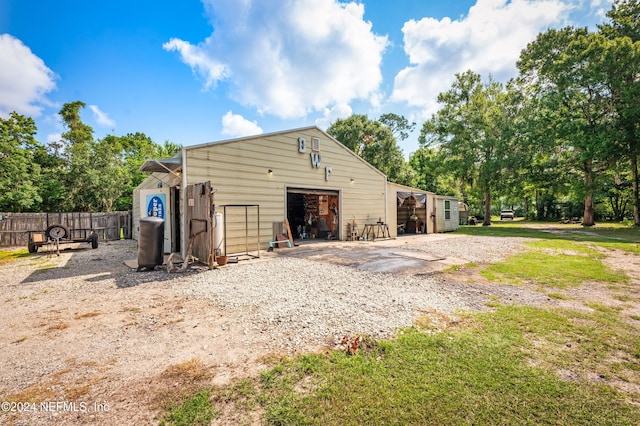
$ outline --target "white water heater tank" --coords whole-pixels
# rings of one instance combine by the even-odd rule
[[[224,254],[224,221],[223,214],[219,212],[215,212],[213,216],[213,237],[214,247],[213,247],[215,255],[220,255]]]

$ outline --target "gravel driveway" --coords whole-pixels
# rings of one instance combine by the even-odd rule
[[[546,296],[531,290],[473,280],[457,281],[436,271],[459,263],[496,261],[523,248],[523,239],[461,236],[450,234],[406,236],[395,240],[368,242],[326,242],[263,253],[263,257],[212,270],[195,266],[187,274],[170,274],[165,271],[136,272],[123,264],[125,260],[136,258],[135,241],[119,241],[101,244],[96,251],[83,247],[63,251],[59,257],[41,253],[0,265],[0,322],[5,327],[0,335],[0,397],[20,400],[97,402],[110,408],[108,413],[35,413],[10,415],[11,424],[154,424],[156,397],[170,386],[162,376],[167,367],[196,358],[214,370],[216,384],[257,372],[261,367],[260,358],[271,353],[291,353],[335,346],[345,336],[391,337],[397,328],[411,326],[419,315],[432,312],[451,314],[460,309],[472,310],[485,309],[488,298],[495,295],[505,302],[546,303]],[[398,270],[397,265],[413,265]]]
[[[445,234],[412,236],[399,239],[364,243],[329,242],[306,245],[289,250],[278,250],[266,260],[243,263],[196,275],[182,289],[185,295],[210,299],[218,306],[239,311],[247,330],[267,337],[267,349],[292,351],[296,349],[338,344],[345,335],[364,335],[376,338],[389,338],[399,328],[411,326],[418,315],[430,311],[437,311],[451,314],[459,310],[475,310],[484,308],[489,293],[511,300],[515,297],[546,299],[543,295],[508,286],[452,282],[436,272],[453,264],[494,262],[523,249],[524,238],[472,237]],[[368,266],[377,262],[366,258],[368,253],[384,259],[386,268],[395,272],[372,272]],[[423,273],[416,273],[415,265],[408,269],[412,274],[401,273],[397,267],[416,262],[426,265]]]

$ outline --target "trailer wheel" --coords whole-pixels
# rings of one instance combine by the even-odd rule
[[[34,244],[30,243],[28,245],[28,252],[31,253],[36,253],[38,250],[38,246]]]
[[[68,238],[70,234],[68,229],[64,225],[52,225],[47,228],[45,232],[46,236],[52,240]]]

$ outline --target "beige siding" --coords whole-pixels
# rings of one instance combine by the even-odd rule
[[[397,215],[398,211],[397,206],[397,198],[396,194],[397,190],[393,183],[389,183],[387,189],[387,206],[388,218],[387,222],[389,227],[390,236],[394,238],[397,237],[397,229],[398,219]]]
[[[380,219],[388,223],[385,202],[386,177],[343,146],[316,128],[306,128],[293,131],[191,147],[186,149],[186,166],[188,185],[210,180],[215,191],[215,204],[219,206],[235,204],[258,204],[260,208],[260,242],[263,249],[273,240],[273,222],[283,222],[286,217],[286,188],[304,188],[334,190],[340,192],[340,238],[344,239],[347,231],[345,225],[355,219],[360,229],[367,223],[374,223]],[[233,217],[227,217],[227,253],[245,252],[245,223],[244,212],[234,208]],[[319,168],[313,168],[311,160],[311,137],[319,138],[321,161]],[[250,209],[249,238],[257,233],[256,225],[257,221],[256,213]],[[298,152],[298,137],[304,137],[308,145],[305,153]],[[329,180],[325,180],[325,167],[332,167],[332,172]]]
[[[427,204],[428,208],[427,213],[428,218],[427,223],[427,233],[436,233],[437,212],[438,207],[436,201],[436,195],[430,192],[427,197]]]

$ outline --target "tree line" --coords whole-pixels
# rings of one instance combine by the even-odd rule
[[[518,76],[503,84],[470,70],[457,74],[451,87],[438,95],[439,110],[421,125],[419,139],[420,147],[406,162],[398,143],[415,130],[417,124],[391,112],[373,120],[364,115],[356,115],[333,122],[327,132],[386,175],[390,181],[445,195],[454,195],[468,203],[471,213],[483,218],[485,225],[501,207],[509,207],[532,219],[551,219],[581,217],[585,226],[593,225],[597,217],[621,220],[631,214],[635,225],[640,225],[638,161],[640,148],[640,0],[616,0],[607,14],[607,20],[594,31],[570,26],[543,32],[523,50],[517,62]],[[180,146],[169,141],[160,146],[141,132],[122,136],[109,135],[94,141],[93,129],[82,122],[79,112],[86,104],[77,101],[64,105],[59,114],[66,128],[60,140],[44,145],[35,140],[36,128],[33,119],[13,113],[6,119],[0,118],[0,211],[106,211],[131,209],[132,191],[146,176],[137,170],[145,159],[171,156],[180,150]]]
[[[390,164],[398,155],[389,138],[393,128],[408,129],[406,121],[382,117],[374,123],[367,123],[366,117],[354,117],[334,123],[329,132],[358,153],[389,176],[390,180],[442,194],[456,195],[468,203],[471,211],[482,217],[486,226],[499,207],[516,207],[527,217],[541,219],[556,219],[560,217],[581,217],[585,226],[595,225],[596,215],[620,221],[631,211],[635,225],[640,225],[640,209],[638,183],[638,159],[640,152],[640,8],[638,0],[617,0],[607,14],[608,20],[595,31],[570,26],[543,32],[521,52],[517,65],[520,75],[504,84],[481,76],[471,70],[455,75],[455,80],[448,90],[438,95],[439,110],[423,123],[419,136],[420,148],[410,156],[407,169],[400,161]]]
[[[11,212],[88,212],[130,210],[132,206],[132,192],[147,176],[138,170],[146,159],[172,156],[181,149],[180,145],[167,141],[161,146],[142,133],[135,133],[122,136],[110,135],[96,140],[93,136],[93,129],[81,121],[80,110],[86,106],[81,100],[64,104],[59,113],[65,129],[60,139],[45,145],[36,140],[37,127],[33,119],[13,112],[6,119],[0,118],[0,211]]]

